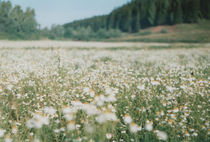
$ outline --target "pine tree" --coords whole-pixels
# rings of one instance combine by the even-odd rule
[[[156,10],[156,6],[154,0],[149,0],[148,3],[147,17],[148,23],[150,26],[153,26],[155,22]]]
[[[156,11],[156,19],[155,24],[158,25],[164,24],[167,23],[167,19],[169,7],[169,1],[167,0],[158,0],[156,3],[157,10]]]
[[[132,28],[132,32],[138,32],[140,28],[140,12],[138,10],[137,6],[135,5],[132,11],[132,25],[131,23]]]
[[[210,0],[200,0],[200,11],[202,15],[203,18],[210,19]]]
[[[190,22],[197,22],[200,17],[200,0],[192,0],[191,4],[192,8],[191,6],[192,10],[191,8],[191,15],[192,13],[191,17]]]
[[[181,5],[181,1],[179,0],[174,0],[174,10],[173,8],[174,15],[174,19],[173,24],[178,24],[183,22],[183,14]]]

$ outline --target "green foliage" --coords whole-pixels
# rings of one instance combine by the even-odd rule
[[[181,7],[181,2],[179,0],[175,0],[173,3],[173,16],[172,23],[176,24],[184,22],[183,21],[183,11]]]
[[[101,29],[118,29],[124,32],[138,32],[140,28],[146,28],[152,26],[159,25],[185,23],[191,23],[198,22],[198,20],[203,18],[210,19],[210,0],[132,0],[130,3],[126,4],[121,7],[114,10],[108,15],[98,16],[95,17],[77,21],[70,23],[64,25],[65,29],[68,29],[70,27],[74,28],[79,27],[85,27],[85,28],[89,27],[96,32]]]
[[[149,3],[147,14],[147,18],[149,26],[153,26],[155,21],[156,10],[156,6],[153,0],[151,0],[147,3]]]
[[[27,8],[26,11],[23,11],[20,6],[17,5],[13,7],[9,1],[6,2],[4,1],[0,3],[0,32],[2,33],[6,33],[3,35],[9,35],[5,38],[14,39],[18,39],[19,38],[24,39],[33,38],[36,36],[37,36],[38,27],[38,23],[36,21],[35,16],[35,12],[33,9]],[[4,38],[6,37],[2,37]]]
[[[7,32],[7,30],[6,26],[10,25],[11,19],[9,17],[10,12],[12,7],[10,2],[1,2],[0,5],[0,31],[3,32]]]
[[[64,35],[65,38],[70,38],[76,40],[87,40],[85,41],[91,40],[106,39],[114,37],[119,37],[121,36],[121,32],[118,30],[114,30],[112,29],[108,30],[104,29],[100,29],[96,32],[91,29],[91,27],[83,28],[85,27],[79,27],[75,29],[73,28],[71,28],[67,29]]]
[[[65,37],[64,36],[64,34],[65,30],[64,32],[64,27],[60,25],[52,25],[51,30],[49,34],[49,38],[52,39],[56,39]]]
[[[165,29],[163,29],[159,32],[162,33],[167,33],[169,32]]]
[[[201,0],[200,3],[200,10],[202,14],[203,18],[210,19],[210,1],[208,0]]]
[[[76,28],[70,28],[66,31],[65,36],[67,38],[71,38],[77,40],[88,40],[92,37],[94,32],[92,30],[90,27],[84,28],[86,27],[77,27],[79,28],[74,29]]]
[[[167,19],[168,21],[167,17],[168,19],[168,14],[169,8],[168,10],[169,5],[169,1],[167,0],[160,0],[156,2],[156,11],[155,24],[158,25],[164,24],[168,22]]]

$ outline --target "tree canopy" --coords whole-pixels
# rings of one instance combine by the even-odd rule
[[[166,24],[190,23],[196,22],[200,19],[210,19],[210,0],[132,0],[131,2],[124,5],[112,11],[110,14],[86,19],[72,22],[64,25],[65,29],[71,28],[84,27],[90,27],[92,30],[97,31],[100,29],[107,29],[105,30],[114,29],[118,29],[124,32],[138,32],[142,28]]]
[[[18,5],[15,5],[14,8],[10,2],[11,1],[2,1],[0,4],[0,32],[6,33],[14,37],[26,38],[29,37],[35,33],[38,29],[38,24],[35,18],[35,12],[33,9],[29,8],[28,7],[25,11],[21,9],[22,8]]]

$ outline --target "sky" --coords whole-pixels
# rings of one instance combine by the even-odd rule
[[[39,24],[41,24],[41,27],[49,27],[53,24],[63,24],[77,20],[86,18],[94,16],[106,14],[110,13],[113,9],[125,4],[131,0],[9,0],[11,1],[13,5],[21,5],[21,6],[24,10],[28,7],[35,9],[36,14],[36,18]]]

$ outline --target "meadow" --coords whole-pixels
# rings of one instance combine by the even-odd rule
[[[151,142],[166,141],[175,142],[179,141],[206,142],[210,140],[209,113],[210,55],[210,47],[190,48],[167,48],[163,47],[157,49],[152,47],[149,48],[82,48],[1,48],[0,54],[0,141],[12,142],[112,142],[140,142],[138,141]]]

